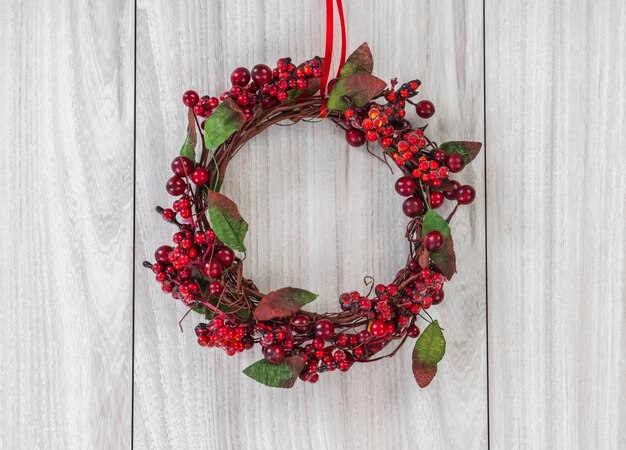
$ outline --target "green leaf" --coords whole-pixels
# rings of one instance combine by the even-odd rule
[[[285,287],[271,292],[262,298],[255,308],[254,313],[255,318],[260,321],[265,321],[288,316],[295,312],[299,311],[304,305],[309,303],[316,299],[318,295],[303,289],[289,287]]]
[[[205,146],[209,149],[213,150],[226,141],[245,121],[245,117],[243,113],[232,99],[228,98],[221,102],[205,122],[204,131],[204,136]]]
[[[435,211],[431,209],[426,212],[423,219],[422,230],[422,237],[432,231],[439,231],[445,238],[450,237],[450,229],[449,225],[444,218]]]
[[[189,108],[188,115],[188,122],[187,135],[183,145],[179,153],[180,156],[189,158],[193,162],[195,162],[195,149],[197,142],[197,136],[195,124],[195,117],[191,108]]]
[[[443,217],[442,217],[432,209],[427,211],[424,217],[422,227],[422,238],[431,231],[438,231],[444,236],[444,243],[442,248],[435,252],[430,252],[429,256],[432,261],[442,273],[446,279],[450,280],[456,272],[456,259],[454,249],[454,245],[449,225]]]
[[[306,364],[304,360],[297,356],[285,358],[280,364],[274,364],[264,359],[256,362],[243,370],[243,373],[254,380],[269,387],[290,388],[294,385],[300,373]]]
[[[386,87],[386,83],[382,80],[365,72],[358,72],[341,79],[334,85],[327,102],[327,109],[344,111],[348,106],[342,97],[348,97],[356,107],[361,107],[381,92]]]
[[[367,42],[365,42],[354,51],[347,59],[340,72],[340,78],[344,78],[358,72],[363,72],[371,74],[373,70],[373,57]]]
[[[417,360],[424,364],[430,365],[437,364],[443,357],[445,353],[446,342],[437,320],[435,320],[425,329],[416,341],[413,352],[413,361]]]
[[[209,219],[212,227],[218,238],[226,245],[234,249],[242,252],[246,251],[244,241],[248,228],[248,224],[241,216],[235,203],[227,197],[213,190],[209,190],[207,197]]]
[[[478,154],[483,144],[479,142],[463,141],[452,141],[441,144],[440,148],[447,154],[451,154],[456,153],[460,155],[463,159],[465,164],[467,164],[473,160]]]

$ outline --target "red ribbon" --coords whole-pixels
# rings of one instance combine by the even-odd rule
[[[326,32],[325,53],[323,65],[323,73],[320,86],[320,93],[323,98],[325,95],[332,61],[334,30],[334,15],[333,0],[326,0]],[[346,30],[344,14],[342,4],[342,0],[336,0],[337,7],[340,21],[342,43],[340,59],[339,65],[336,76],[338,77],[341,69],[345,62],[346,56]],[[322,107],[322,109],[325,109],[325,101]]]
[[[340,60],[337,72],[336,77],[339,77],[340,71],[343,66],[345,62],[346,56],[346,28],[343,9],[341,0],[336,0],[338,12],[340,20],[341,30],[342,46],[341,51]]]

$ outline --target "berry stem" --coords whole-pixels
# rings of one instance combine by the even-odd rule
[[[453,217],[457,210],[459,205],[459,203],[457,203],[453,209],[447,217],[446,220],[446,222],[450,223],[450,221]]]

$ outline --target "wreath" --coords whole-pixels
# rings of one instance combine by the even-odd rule
[[[194,328],[199,346],[220,348],[230,356],[260,346],[264,357],[242,371],[249,377],[270,387],[292,387],[297,379],[315,384],[321,373],[350,370],[356,363],[367,363],[394,356],[409,338],[415,338],[412,369],[417,382],[422,388],[430,383],[445,352],[445,340],[439,322],[430,318],[429,309],[444,300],[443,284],[456,272],[455,255],[449,222],[459,206],[473,202],[475,190],[450,179],[476,157],[482,144],[476,142],[456,141],[437,144],[425,135],[426,126],[412,127],[405,114],[409,104],[423,120],[436,113],[430,100],[413,101],[421,85],[417,79],[399,85],[395,78],[388,84],[372,75],[373,57],[365,42],[341,64],[336,78],[327,83],[330,60],[316,57],[296,66],[289,57],[279,59],[274,69],[260,63],[251,69],[235,68],[230,78],[233,86],[218,98],[186,91],[182,101],[188,109],[188,132],[180,153],[171,163],[173,174],[166,182],[166,191],[175,198],[170,208],[156,207],[163,219],[177,227],[172,245],[162,245],[155,251],[155,263],[143,262],[153,272],[163,291],[189,308],[205,318]],[[300,288],[284,287],[265,294],[259,291],[254,282],[244,276],[245,238],[248,228],[235,203],[219,191],[230,161],[250,139],[273,125],[321,119],[331,122],[336,130],[344,134],[349,146],[362,147],[385,163],[391,159],[403,174],[394,185],[397,192],[405,198],[401,209],[409,219],[405,234],[408,244],[408,260],[389,284],[374,284],[372,277],[365,277],[368,293],[350,292],[339,295],[340,312],[316,313],[302,309],[318,295]],[[448,199],[456,204],[445,219],[437,211]],[[368,147],[377,143],[378,155]],[[203,150],[196,156],[198,139]]]

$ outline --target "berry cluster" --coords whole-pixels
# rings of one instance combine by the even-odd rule
[[[318,56],[296,67],[289,58],[282,58],[278,60],[274,69],[264,64],[257,64],[250,70],[244,67],[238,67],[231,74],[230,79],[232,86],[229,90],[222,93],[219,98],[206,95],[201,97],[193,90],[186,91],[183,95],[183,104],[193,109],[195,115],[204,118],[209,117],[218,106],[220,102],[228,98],[232,98],[240,108],[247,121],[253,117],[257,105],[263,109],[269,109],[289,99],[289,91],[298,90],[305,93],[313,81],[322,77],[321,60]]]
[[[224,316],[219,316],[206,323],[200,323],[195,327],[195,331],[199,345],[206,347],[214,347],[223,349],[230,357],[245,350],[252,348],[254,344],[254,340],[251,335],[252,326],[248,324],[237,323]]]
[[[155,263],[151,264],[146,261],[145,265],[151,267],[164,292],[170,293],[174,299],[180,300],[187,306],[202,304],[206,305],[210,300],[219,297],[225,285],[221,279],[224,272],[232,266],[235,260],[235,254],[233,250],[219,242],[214,231],[210,228],[205,231],[199,229],[191,211],[195,203],[195,194],[191,188],[190,182],[198,186],[204,185],[209,180],[206,168],[198,166],[188,158],[180,156],[172,160],[171,167],[174,174],[166,183],[166,190],[170,195],[178,197],[169,208],[158,207],[157,210],[166,221],[177,225],[179,229],[172,237],[174,246],[162,245],[155,252]],[[198,275],[204,275],[206,283],[205,289],[201,289],[198,279]]]
[[[224,287],[221,277],[224,272],[233,265],[235,258],[233,250],[219,243],[213,230],[209,230],[205,232],[198,231],[194,234],[189,227],[183,225],[173,236],[174,247],[167,245],[160,246],[155,252],[155,264],[145,263],[155,274],[156,280],[161,283],[163,291],[171,294],[174,299],[181,300],[186,306],[193,306],[197,303],[205,304],[210,300],[219,297]],[[204,275],[205,289],[202,290],[197,278],[200,272]],[[165,218],[167,210],[161,210]]]

